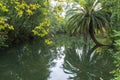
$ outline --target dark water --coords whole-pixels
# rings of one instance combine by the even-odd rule
[[[10,48],[6,50],[1,50],[0,53],[0,80],[111,80],[109,79],[113,78],[113,74],[110,72],[115,69],[114,59],[111,54],[109,50],[105,49],[106,50],[101,50],[101,48],[96,47],[82,46],[80,45],[76,46],[76,43],[70,46],[47,46],[42,44],[38,42],[31,42],[33,43],[28,43],[19,45],[15,47]]]

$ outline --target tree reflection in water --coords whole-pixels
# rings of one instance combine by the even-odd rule
[[[0,51],[0,80],[57,80],[69,80],[68,77],[71,76],[70,79],[75,80],[110,80],[113,76],[114,75],[110,73],[114,68],[115,70],[114,60],[115,60],[109,50],[102,50],[102,51],[96,46],[90,49],[90,46],[86,45],[81,49],[81,44],[77,44],[73,42],[73,45],[72,43],[68,46],[64,46],[57,47],[57,45],[49,48],[46,46],[40,43],[36,42],[35,43],[33,42],[32,44],[28,43],[22,45],[18,45],[18,46],[5,51]],[[60,67],[55,65],[59,64],[60,66]],[[57,61],[55,62],[51,62],[55,60]],[[51,69],[53,69],[53,74],[51,70]],[[51,79],[51,74],[53,75]],[[55,75],[57,74],[58,76]],[[62,59],[62,63],[61,62]],[[63,67],[62,65],[63,63]],[[63,71],[64,69],[64,73]]]
[[[15,47],[9,50],[0,52],[1,53],[0,56],[0,80],[47,80],[47,79],[49,75],[49,69],[48,71],[50,56],[49,52],[50,53],[48,49],[45,49],[45,46],[42,45],[37,42],[38,43],[20,45],[17,47]]]
[[[73,80],[111,80],[109,79],[113,78],[113,74],[110,72],[114,69],[115,69],[114,59],[115,60],[112,56],[109,50],[102,50],[101,52],[97,46],[92,47],[94,48],[89,49],[89,46],[84,45],[83,49],[81,50],[77,48],[73,45],[72,47],[66,48],[65,54],[66,54],[65,58],[64,59],[64,65],[63,63],[64,68],[64,72],[68,74],[73,74],[74,76],[73,78],[73,76],[68,79]]]

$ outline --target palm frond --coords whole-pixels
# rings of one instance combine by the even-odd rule
[[[84,0],[88,3],[84,5],[83,5],[81,9],[77,8],[79,9],[70,10],[72,11],[68,12],[71,15],[68,18],[67,31],[71,34],[81,34],[81,32],[84,36],[85,39],[88,35],[89,34],[96,44],[100,43],[96,41],[98,40],[95,40],[95,38],[94,34],[99,31],[102,33],[106,30],[107,31],[109,30],[110,24],[110,16],[109,12],[106,12],[106,11],[102,9],[102,4],[97,0]]]

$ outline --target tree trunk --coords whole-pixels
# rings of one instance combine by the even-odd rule
[[[90,27],[89,30],[90,37],[91,37],[94,43],[98,46],[106,46],[102,44],[97,41],[94,34],[93,27]]]
[[[24,0],[22,0],[22,3],[24,3]]]

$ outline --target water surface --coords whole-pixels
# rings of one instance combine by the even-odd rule
[[[115,69],[114,63],[114,59],[107,49],[103,51],[102,51],[95,47],[84,46],[74,43],[70,46],[64,46],[66,45],[58,46],[57,43],[55,47],[55,45],[50,47],[48,46],[35,41],[35,42],[18,45],[14,47],[10,48],[9,48],[6,50],[1,50],[0,53],[0,80],[109,80],[114,77],[112,73],[111,75],[111,71]]]

